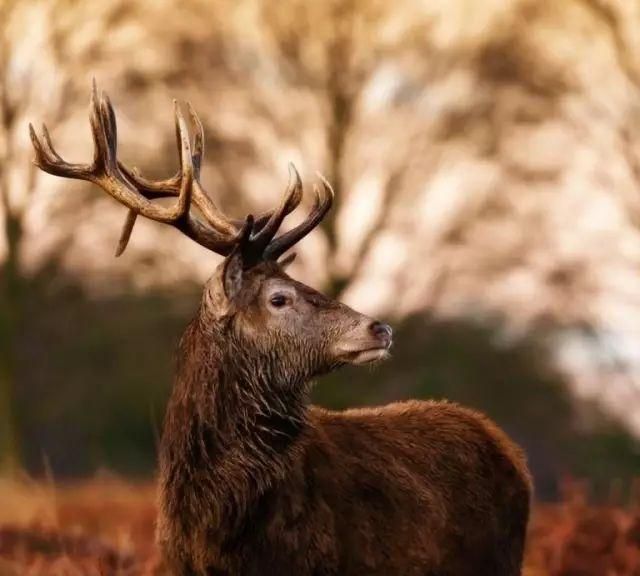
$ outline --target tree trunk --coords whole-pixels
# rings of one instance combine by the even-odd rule
[[[16,391],[15,345],[18,323],[22,306],[22,283],[19,269],[18,252],[22,231],[20,219],[12,216],[8,206],[4,206],[4,222],[7,246],[7,257],[0,275],[0,474],[11,475],[17,472],[21,464],[18,424],[15,401]]]

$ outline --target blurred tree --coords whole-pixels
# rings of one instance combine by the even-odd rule
[[[66,13],[61,9],[67,2],[61,1],[56,5],[46,2],[23,3],[18,0],[4,0],[0,5],[0,234],[0,249],[3,253],[0,262],[0,473],[13,474],[21,467],[20,410],[16,402],[18,382],[16,359],[18,355],[17,344],[22,329],[26,303],[31,279],[24,262],[27,219],[32,206],[37,185],[38,169],[31,161],[32,155],[27,128],[28,113],[34,106],[47,116],[49,126],[54,128],[68,116],[71,103],[73,72],[64,67],[65,47],[70,40]],[[73,228],[67,228],[50,247],[49,260],[53,262],[68,243],[73,233]]]
[[[14,358],[15,326],[20,307],[20,274],[18,256],[22,233],[20,211],[15,209],[10,205],[9,192],[9,171],[12,163],[12,134],[14,127],[15,111],[7,91],[8,53],[6,23],[9,18],[11,3],[5,1],[0,7],[0,66],[0,215],[2,219],[2,229],[5,236],[6,253],[0,272],[0,472],[13,472],[18,464],[18,449],[17,429],[14,411]]]
[[[391,72],[386,89],[391,88],[400,81],[398,64],[411,62],[414,74],[423,75],[430,66],[428,55],[432,50],[429,33],[431,18],[419,3],[409,0],[391,4],[380,0],[335,0],[319,3],[290,0],[277,6],[257,0],[262,20],[262,27],[267,43],[276,49],[270,54],[291,84],[311,91],[320,99],[327,159],[324,163],[327,177],[334,187],[338,201],[343,202],[349,189],[353,184],[347,159],[354,154],[349,145],[361,119],[365,93],[376,82],[380,83],[380,73],[387,69]],[[369,227],[369,237],[361,241],[359,257],[347,270],[332,265],[338,242],[335,228],[338,209],[334,209],[324,224],[331,250],[329,265],[330,275],[327,289],[334,293],[340,292],[353,277],[366,252],[371,236],[377,232],[380,222]],[[396,179],[400,166],[392,167],[387,174],[387,189]],[[386,216],[384,209],[379,209],[379,219]]]

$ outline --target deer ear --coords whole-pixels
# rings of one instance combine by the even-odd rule
[[[243,276],[243,260],[240,250],[234,250],[225,260],[222,273],[222,279],[223,289],[226,297],[229,302],[233,301],[240,291],[242,286]]]

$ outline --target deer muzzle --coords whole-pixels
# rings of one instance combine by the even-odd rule
[[[383,360],[387,357],[392,344],[392,328],[383,322],[367,320],[368,321],[360,323],[358,327],[345,335],[336,345],[336,351],[339,359],[344,362],[356,365],[367,364]]]

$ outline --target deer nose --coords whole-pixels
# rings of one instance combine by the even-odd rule
[[[373,333],[375,337],[382,341],[387,348],[391,345],[392,337],[392,328],[387,324],[377,321],[375,321],[370,324],[369,329]]]

